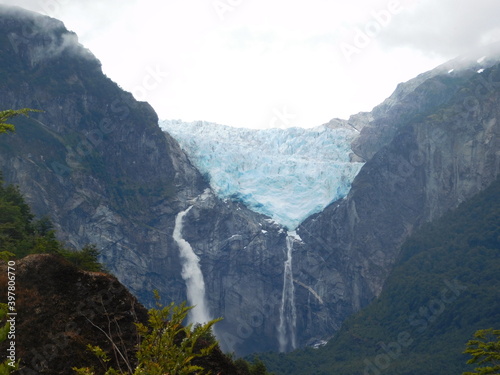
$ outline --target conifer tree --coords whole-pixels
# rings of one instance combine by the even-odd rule
[[[13,132],[15,131],[15,126],[6,122],[10,119],[19,115],[23,115],[28,116],[27,114],[30,112],[40,112],[42,111],[38,110],[27,108],[22,108],[24,109],[14,110],[9,109],[9,110],[0,111],[0,134],[2,133]]]
[[[472,358],[466,362],[469,364],[475,364],[482,365],[482,367],[477,367],[474,372],[466,372],[462,375],[473,375],[500,374],[500,330],[495,330],[491,328],[490,329],[478,330],[474,335],[475,339],[471,340],[467,343],[467,348],[464,353],[471,354]]]

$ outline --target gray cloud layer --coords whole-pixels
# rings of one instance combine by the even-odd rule
[[[387,47],[406,47],[419,50],[426,54],[433,54],[448,58],[464,53],[480,45],[500,39],[500,0],[391,0],[398,2],[403,9],[400,13],[393,16],[389,25],[385,27],[377,38],[380,43]],[[17,5],[55,17],[67,12],[73,13],[78,12],[83,13],[91,11],[94,17],[102,18],[103,25],[111,21],[116,10],[133,4],[134,0],[89,0],[81,3],[64,0],[0,0],[1,4]],[[373,8],[373,2],[366,0],[358,0],[360,10]],[[338,9],[338,4],[332,4],[332,8]],[[313,11],[307,17],[314,17]],[[414,3],[412,8],[405,5]],[[392,1],[387,0],[387,5]]]
[[[500,40],[500,1],[496,0],[432,0],[422,2],[412,11],[403,11],[394,17],[391,23],[381,34],[379,40],[382,44],[388,47],[407,47],[419,50],[426,54],[434,54],[448,58],[465,53],[479,46]]]

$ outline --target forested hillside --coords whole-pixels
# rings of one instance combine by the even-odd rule
[[[477,329],[499,327],[500,319],[500,180],[496,180],[491,186],[437,221],[426,225],[409,238],[403,246],[400,259],[387,281],[381,296],[359,313],[347,320],[342,328],[326,346],[319,349],[305,349],[286,355],[264,355],[268,368],[278,374],[310,375],[337,374],[357,374],[420,375],[425,374],[456,375],[473,368],[465,363],[469,357],[463,354],[467,342]]]

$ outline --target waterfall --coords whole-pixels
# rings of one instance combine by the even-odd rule
[[[182,236],[183,221],[184,217],[190,210],[192,206],[187,209],[177,214],[173,234],[173,238],[179,247],[182,266],[182,270],[181,275],[186,284],[188,304],[195,307],[189,312],[188,323],[205,323],[211,320],[206,302],[205,291],[205,284],[199,262],[199,257],[196,255],[191,246]]]
[[[278,329],[278,335],[280,350],[280,352],[285,352],[296,348],[296,309],[294,299],[294,291],[292,267],[292,259],[293,243],[296,232],[290,232],[286,238],[287,258],[284,264],[284,279],[282,297],[280,312],[280,323]]]

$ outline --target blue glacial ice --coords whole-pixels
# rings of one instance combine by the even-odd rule
[[[211,187],[219,197],[239,200],[252,210],[267,215],[292,231],[307,217],[322,210],[330,203],[346,196],[350,189],[352,181],[362,167],[362,163],[350,161],[351,148],[350,143],[356,135],[355,130],[347,128],[332,128],[325,125],[309,129],[298,128],[257,130],[232,127],[205,122],[184,123],[178,120],[166,120],[160,122],[160,126],[174,137],[186,152],[192,162],[209,180]]]

